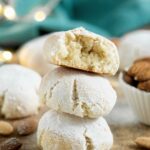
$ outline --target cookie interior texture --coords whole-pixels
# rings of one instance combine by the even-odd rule
[[[57,50],[55,54],[54,52],[52,57],[51,55],[51,62],[60,65],[62,65],[75,68],[94,72],[102,74],[109,74],[113,75],[117,72],[119,65],[119,59],[116,47],[115,46],[112,42],[106,39],[105,38],[92,33],[82,28],[79,28],[65,32],[64,33],[64,49],[62,50]]]

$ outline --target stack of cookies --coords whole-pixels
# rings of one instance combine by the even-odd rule
[[[113,143],[113,138],[108,125],[103,116],[108,114],[112,109],[116,101],[116,94],[111,85],[102,75],[113,75],[117,72],[119,65],[119,59],[116,47],[112,42],[103,37],[90,32],[82,28],[77,28],[77,29],[51,34],[45,44],[44,51],[45,55],[50,63],[67,67],[59,67],[45,75],[40,86],[40,99],[51,109],[43,115],[39,123],[37,137],[39,146],[44,150],[106,150],[110,149]]]

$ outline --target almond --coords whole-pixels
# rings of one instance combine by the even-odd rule
[[[22,144],[17,138],[11,138],[3,142],[0,146],[0,150],[19,150],[21,148]]]
[[[16,129],[19,135],[27,135],[31,134],[35,132],[37,128],[37,122],[38,124],[37,119],[32,118],[28,118],[26,119],[25,119],[19,122],[17,125]]]
[[[128,71],[128,74],[133,77],[136,77],[138,75],[139,76],[143,71],[144,70],[149,70],[150,68],[150,62],[143,61],[139,61],[135,63],[134,63]],[[143,76],[142,81],[146,80],[145,79],[145,78],[143,75],[142,78]]]
[[[150,92],[150,80],[142,82],[141,83],[140,81],[137,87],[142,90],[149,92]]]
[[[9,134],[13,133],[14,129],[12,125],[8,122],[4,121],[0,121],[0,134],[3,135],[11,135]]]
[[[139,73],[135,76],[135,79],[139,81],[145,81],[150,80],[150,68],[146,69],[143,69],[143,71]],[[150,65],[150,64],[149,63],[149,65]]]
[[[150,57],[143,57],[145,58],[141,58],[134,61],[134,63],[141,61],[139,62],[143,61],[150,62]]]
[[[136,87],[138,83],[138,81],[136,81],[132,78],[134,77],[131,77],[128,73],[124,71],[123,74],[123,78],[125,82],[131,85]]]
[[[150,137],[138,137],[137,139],[136,137],[135,143],[139,146],[145,148],[150,149]]]
[[[127,74],[128,73],[124,71],[124,73],[123,77],[126,82],[131,85],[132,85],[133,81],[133,78]]]

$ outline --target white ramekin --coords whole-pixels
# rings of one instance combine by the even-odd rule
[[[145,124],[150,125],[150,93],[148,92],[143,91],[136,88],[130,85],[124,81],[123,77],[123,73],[120,73],[119,78],[119,82],[126,99],[127,99],[128,103],[131,107],[133,110],[133,111],[138,118],[140,122],[144,123]]]

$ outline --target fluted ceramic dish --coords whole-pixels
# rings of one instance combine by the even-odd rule
[[[128,103],[131,107],[136,116],[138,117],[139,121],[145,124],[150,125],[150,92],[146,92],[139,89],[131,85],[130,85],[124,81],[123,77],[123,73],[120,73],[119,78],[119,82],[123,92],[128,102]]]

